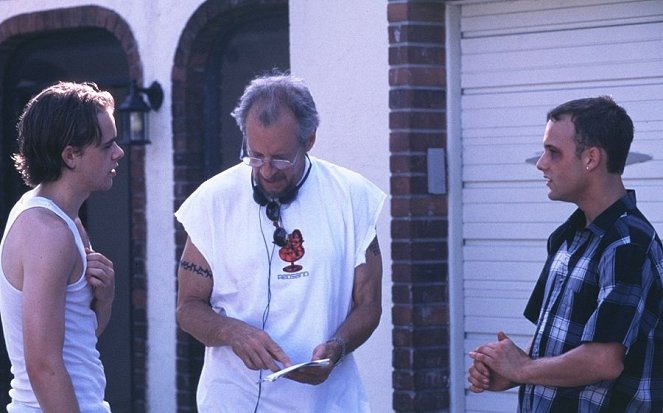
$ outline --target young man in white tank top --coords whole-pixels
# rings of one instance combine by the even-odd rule
[[[106,413],[111,409],[104,400],[105,376],[96,346],[97,338],[108,324],[114,295],[115,276],[112,262],[92,248],[86,232],[78,216],[80,207],[92,192],[110,190],[118,162],[125,154],[116,142],[117,130],[113,119],[114,101],[111,95],[90,83],[67,83],[61,82],[44,90],[28,102],[18,124],[18,153],[14,155],[15,164],[25,183],[32,188],[19,200],[10,213],[0,247],[0,311],[5,339],[14,377],[10,394],[12,401],[7,407],[9,413],[59,412]]]

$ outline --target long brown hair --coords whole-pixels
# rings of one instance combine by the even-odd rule
[[[96,84],[89,82],[80,83],[66,82],[60,82],[45,89],[31,99],[26,105],[17,125],[18,135],[18,152],[12,156],[16,168],[20,173],[27,186],[34,187],[43,182],[56,181],[61,175],[63,167],[67,167],[62,158],[62,151],[69,145],[80,151],[90,144],[99,144],[102,135],[97,118],[98,113],[114,108],[114,99],[108,92],[99,90]]]

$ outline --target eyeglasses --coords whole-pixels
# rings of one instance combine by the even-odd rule
[[[288,160],[278,159],[270,159],[268,162],[263,158],[256,157],[245,155],[244,156],[243,149],[240,155],[240,158],[244,164],[252,167],[259,168],[268,163],[274,168],[278,170],[285,170],[291,168],[295,166],[299,157],[299,153],[302,151],[300,147],[292,161]]]
[[[280,205],[277,201],[272,201],[267,204],[266,209],[266,214],[268,219],[272,221],[275,228],[273,235],[273,243],[280,247],[286,246],[288,242],[288,236],[287,232],[284,228],[280,226]]]

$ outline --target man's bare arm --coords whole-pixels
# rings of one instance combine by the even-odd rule
[[[15,223],[14,229],[20,230],[26,238],[20,244],[33,246],[19,252],[23,270],[22,282],[23,302],[23,330],[25,362],[29,378],[36,397],[44,411],[79,412],[79,406],[69,374],[65,366],[63,357],[65,298],[67,285],[74,276],[80,276],[82,269],[82,263],[79,252],[75,245],[73,235],[66,224],[51,212],[38,208],[24,212]]]
[[[353,351],[366,341],[377,327],[379,323],[382,309],[381,300],[382,258],[377,238],[375,238],[367,250],[365,263],[356,267],[354,276],[352,309],[345,320],[339,327],[335,333],[333,339],[319,345],[313,351],[312,360],[329,358],[336,363],[344,355]],[[328,367],[312,367],[299,370],[286,376],[290,379],[309,384],[320,384],[326,380],[333,368],[333,364]]]
[[[613,379],[619,376],[623,370],[623,364],[625,349],[621,343],[585,343],[559,356],[531,359],[526,352],[519,348],[507,337],[503,334],[497,342],[487,344],[479,347],[475,352],[471,352],[470,356],[475,360],[485,364],[490,370],[515,383],[565,387],[581,386],[600,381]]]
[[[242,359],[246,366],[251,369],[268,369],[277,372],[281,367],[277,365],[276,360],[286,367],[291,365],[290,360],[280,347],[263,331],[251,326],[240,320],[218,314],[211,307],[209,301],[213,286],[213,274],[207,261],[194,244],[188,238],[181,258],[178,273],[177,319],[181,328],[207,346],[231,346],[235,354]]]

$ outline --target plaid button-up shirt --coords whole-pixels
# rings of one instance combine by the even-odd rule
[[[560,355],[587,342],[622,343],[626,349],[623,372],[616,380],[607,380],[578,387],[551,387],[539,385],[522,385],[519,394],[519,412],[553,413],[592,412],[638,413],[663,411],[663,263],[663,247],[653,227],[636,207],[635,193],[630,191],[601,214],[587,228],[584,213],[578,210],[549,237],[548,244],[548,258],[525,310],[525,317],[537,325],[530,351],[531,358],[552,357]]]

